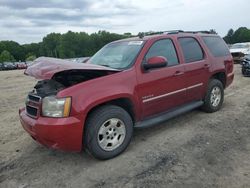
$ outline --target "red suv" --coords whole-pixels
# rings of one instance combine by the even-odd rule
[[[161,123],[168,119],[199,107],[208,112],[218,111],[222,106],[224,94],[224,89],[232,83],[234,77],[233,68],[233,60],[228,48],[222,39],[217,35],[207,33],[178,31],[165,33],[159,35],[143,36],[116,41],[106,45],[91,58],[86,64],[76,64],[63,60],[51,58],[38,58],[33,65],[29,66],[25,73],[40,80],[35,86],[33,91],[29,93],[26,102],[26,107],[19,110],[21,123],[26,131],[38,142],[49,147],[71,151],[80,151],[84,148],[95,157],[101,159],[108,159],[116,156],[125,150],[131,139],[134,128],[142,128]]]

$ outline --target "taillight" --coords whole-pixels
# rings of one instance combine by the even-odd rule
[[[224,63],[226,68],[226,72],[229,73],[233,72],[233,68],[234,62],[231,58],[230,60],[225,60]]]

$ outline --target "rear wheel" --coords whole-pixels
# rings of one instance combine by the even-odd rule
[[[109,159],[114,157],[120,154],[126,149],[129,144],[132,137],[133,131],[133,122],[130,116],[127,111],[120,107],[112,105],[107,105],[99,108],[93,111],[89,116],[86,122],[85,134],[85,138],[84,142],[86,150],[92,155],[96,158],[101,159]]]
[[[221,107],[223,103],[224,99],[224,89],[223,85],[220,80],[215,79],[211,79],[208,85],[208,87],[206,95],[204,100],[204,104],[202,108],[205,111],[210,113],[218,111]]]

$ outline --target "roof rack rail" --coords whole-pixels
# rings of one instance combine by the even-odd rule
[[[142,37],[147,36],[161,34],[171,34],[186,33],[196,34],[199,33],[210,34],[214,34],[213,32],[209,31],[204,31],[206,30],[202,31],[191,31],[175,30],[169,30],[171,31],[166,31],[152,32],[154,31],[146,32],[141,32],[137,35],[141,38],[144,38]]]
[[[181,30],[170,30],[168,31],[164,31],[163,34],[172,34],[183,33],[185,31]]]
[[[209,31],[204,31],[206,30],[202,31],[183,31],[186,33],[195,33],[193,34],[198,33],[211,34],[213,33]]]

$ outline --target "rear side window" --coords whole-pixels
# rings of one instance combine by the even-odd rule
[[[147,53],[146,57],[146,61],[147,60],[152,57],[157,56],[162,56],[166,58],[167,58],[168,63],[168,67],[169,66],[177,65],[179,63],[178,60],[175,48],[173,42],[169,39],[163,39],[158,41],[157,41],[152,45]]]
[[[182,37],[184,38],[179,38],[178,40],[180,44],[184,55],[185,61],[187,63],[203,60],[204,56],[203,52],[199,44],[196,39],[195,39],[191,37]]]
[[[203,40],[207,47],[214,57],[220,57],[230,55],[229,49],[228,48],[224,41],[220,37],[212,36],[206,36],[201,38],[203,39]]]

